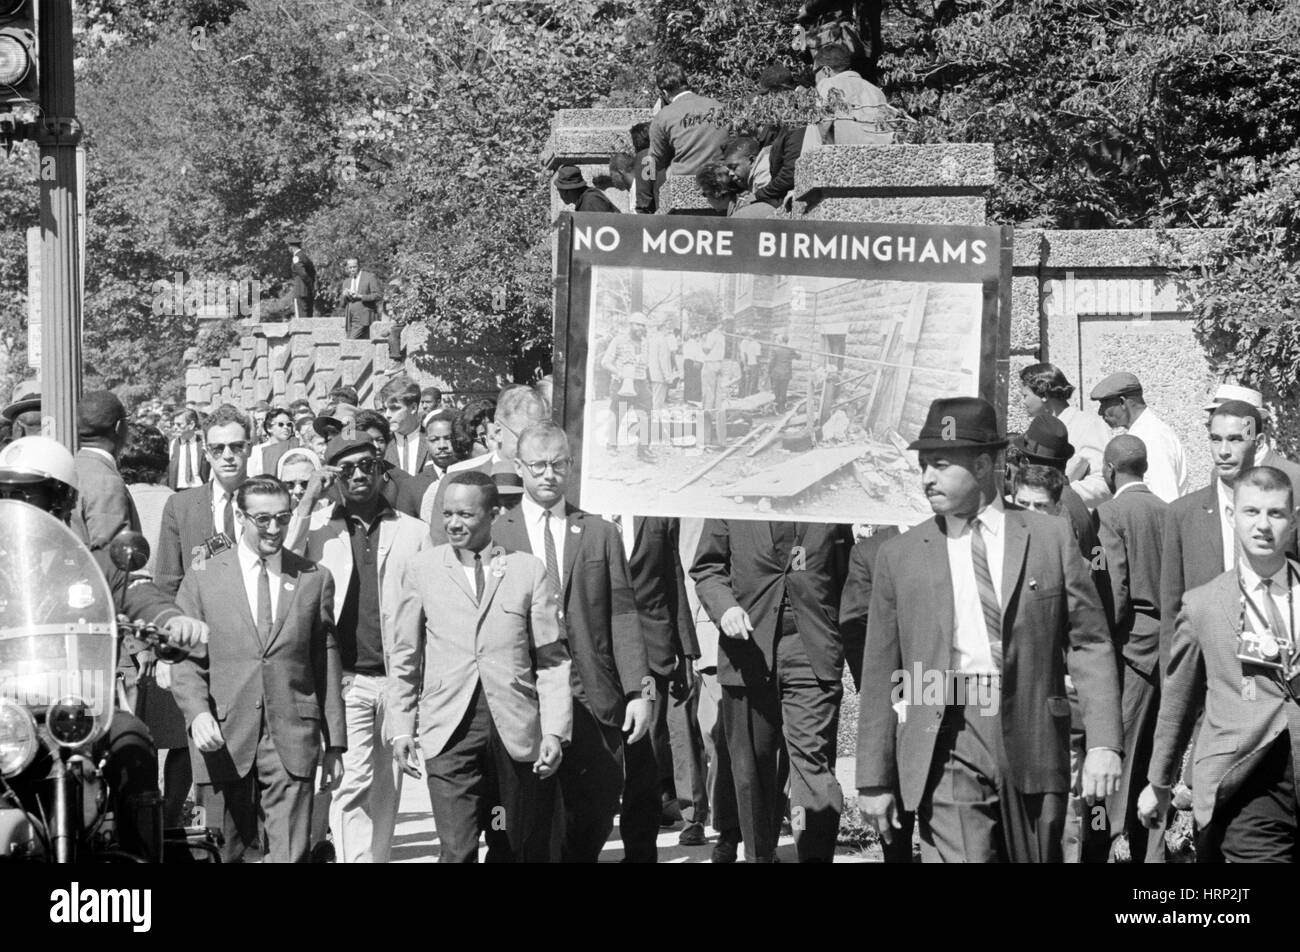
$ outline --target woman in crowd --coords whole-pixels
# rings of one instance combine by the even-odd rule
[[[453,446],[459,461],[485,455],[492,451],[491,440],[489,430],[494,418],[495,404],[485,399],[470,402],[457,417],[453,430]]]
[[[292,415],[288,409],[276,407],[267,411],[262,423],[263,441],[251,450],[248,465],[248,474],[253,475],[266,475],[269,467],[273,468],[275,451],[299,445],[295,435]]]

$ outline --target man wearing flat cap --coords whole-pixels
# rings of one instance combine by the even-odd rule
[[[566,165],[559,168],[554,179],[554,184],[564,204],[573,206],[575,212],[589,212],[620,213],[619,209],[606,197],[602,191],[588,185],[581,172],[576,166]]]
[[[1082,770],[1082,795],[1101,801],[1119,788],[1122,744],[1116,659],[1097,593],[1064,520],[1006,507],[998,490],[999,458],[1005,445],[992,405],[976,397],[934,400],[913,449],[919,452],[922,485],[935,517],[882,545],[876,560],[863,663],[857,766],[861,813],[889,841],[898,834],[898,810],[916,811],[924,862],[1060,862],[1070,776],[1070,709],[1064,680],[1068,672],[1079,695],[1089,748]]]
[[[335,581],[332,607],[342,668],[342,693],[347,729],[347,751],[343,756],[344,774],[330,808],[330,823],[337,860],[346,863],[368,862],[383,863],[389,859],[402,783],[401,767],[394,762],[384,728],[402,575],[420,553],[431,547],[426,526],[417,519],[394,509],[382,495],[384,463],[369,433],[335,436],[326,447],[324,461],[337,480],[339,504],[315,511],[304,542],[289,541],[297,553],[329,570]]]
[[[1141,383],[1135,375],[1120,371],[1105,378],[1091,390],[1090,399],[1099,402],[1098,413],[1111,428],[1139,437],[1147,448],[1148,466],[1146,481],[1156,495],[1169,504],[1188,490],[1185,452],[1181,442],[1171,427],[1156,415],[1145,403]]]

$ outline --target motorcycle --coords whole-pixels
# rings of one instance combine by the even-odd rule
[[[86,861],[149,862],[148,850],[124,846],[114,811],[116,777],[109,769],[109,749],[118,743],[112,732],[119,699],[118,662],[122,638],[133,637],[169,662],[185,658],[186,650],[170,643],[164,631],[117,616],[109,583],[88,549],[68,527],[45,512],[21,502],[0,499],[0,859],[23,859],[59,863]],[[169,857],[174,847],[216,854],[199,831],[162,831],[160,797],[156,788],[133,797],[134,820],[147,832],[139,841],[164,845]],[[110,546],[111,557],[125,578],[148,562],[148,544],[138,533],[122,533]],[[146,757],[154,748],[136,734],[134,742]]]

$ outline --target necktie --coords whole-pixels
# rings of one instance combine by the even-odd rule
[[[547,576],[556,592],[557,598],[557,610],[562,601],[561,579],[555,542],[551,532],[551,526],[552,514],[550,510],[544,510],[543,517],[544,552]]]
[[[1290,640],[1290,632],[1287,623],[1283,618],[1273,598],[1273,584],[1271,579],[1261,579],[1260,586],[1263,593],[1263,605],[1271,632],[1275,640],[1281,642]]]
[[[183,469],[182,482],[186,488],[192,485],[193,480],[192,475],[191,444],[187,441],[183,441],[178,444],[183,458]]]
[[[1000,671],[1002,663],[1002,615],[995,591],[988,561],[986,544],[982,534],[980,520],[977,518],[970,523],[972,559],[978,591],[988,633],[991,654],[994,664]]]
[[[273,623],[270,582],[266,563],[263,559],[260,563],[258,581],[257,626],[259,638],[264,645],[269,639]]]
[[[485,589],[485,578],[483,570],[481,554],[476,553],[474,557],[474,575],[475,583],[476,601],[481,604]]]
[[[225,501],[223,515],[223,529],[227,537],[233,541],[236,537],[233,510],[233,500],[231,496],[227,495]]]

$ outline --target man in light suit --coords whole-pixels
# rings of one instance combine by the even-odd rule
[[[197,412],[189,407],[177,412],[173,418],[173,438],[170,445],[167,484],[174,492],[201,486],[207,482],[211,474],[211,468],[198,433],[199,419]]]
[[[444,524],[451,543],[418,553],[404,574],[396,622],[389,701],[395,763],[418,778],[413,736],[418,722],[442,863],[476,861],[480,833],[489,834],[489,859],[545,863],[549,857],[556,774],[573,731],[569,656],[556,615],[556,596],[541,560],[521,552],[509,553],[491,542],[492,524],[498,510],[496,487],[489,476],[472,470],[453,476],[444,500]],[[501,849],[499,834],[502,820],[508,848]]]
[[[651,445],[657,445],[664,440],[662,417],[668,393],[678,376],[674,363],[673,341],[669,335],[663,332],[662,321],[657,321],[650,329],[648,337],[648,376],[650,387],[651,407],[650,411]]]
[[[621,538],[610,523],[565,503],[564,494],[571,461],[567,437],[557,425],[545,421],[526,428],[519,436],[516,469],[526,490],[519,507],[502,514],[493,525],[493,540],[510,552],[527,552],[542,559],[553,588],[559,595],[557,611],[572,659],[573,738],[559,773],[566,827],[560,856],[564,862],[595,862],[610,834],[622,794],[626,761],[654,757],[649,743],[639,744],[648,733],[655,692]],[[623,838],[640,836],[634,825],[644,814],[635,810],[622,816]]]
[[[238,862],[260,841],[259,817],[263,817],[270,862],[306,862],[308,854],[312,804],[312,779],[324,744],[324,787],[338,785],[346,736],[338,651],[332,624],[334,584],[329,571],[282,549],[291,514],[290,498],[280,482],[268,476],[245,481],[235,493],[241,536],[235,548],[221,553],[184,579],[176,602],[186,613],[207,622],[212,630],[206,648],[200,646],[172,669],[172,688],[194,744],[193,764],[196,783],[210,786],[224,807],[223,862]]]
[[[388,862],[401,793],[402,775],[387,741],[387,702],[402,574],[428,546],[427,529],[419,520],[394,510],[381,496],[382,462],[374,445],[365,435],[338,436],[327,446],[324,463],[335,469],[341,504],[317,510],[304,540],[290,542],[294,550],[329,570],[335,582],[332,610],[340,653],[348,748],[343,761],[344,775],[330,806],[330,828],[338,862]]]
[[[75,459],[78,488],[77,507],[73,515],[72,527],[87,539],[92,553],[105,548],[119,532],[126,530],[140,532],[141,526],[136,507],[117,468],[117,458],[126,442],[129,425],[124,407],[115,395],[108,391],[92,391],[82,395],[78,405],[78,425],[79,447]]]
[[[378,311],[382,297],[382,287],[373,273],[359,269],[358,258],[348,258],[345,263],[347,275],[340,292],[340,297],[345,306],[345,333],[349,339],[365,338],[369,337],[369,327],[378,317]]]
[[[848,565],[851,535],[847,527],[818,524],[707,519],[691,570],[701,602],[720,632],[717,680],[722,687],[720,712],[739,809],[740,826],[749,862],[773,862],[785,803],[779,760],[782,738],[789,757],[791,820],[800,862],[831,862],[842,809],[842,792],[834,775],[839,707],[843,692],[844,645],[838,626],[839,599]]]
[[[1300,709],[1287,684],[1295,685],[1298,672],[1297,623],[1293,605],[1300,593],[1300,569],[1287,557],[1285,540],[1295,534],[1295,494],[1287,474],[1270,466],[1248,469],[1233,483],[1232,522],[1242,552],[1236,567],[1185,594],[1177,622],[1160,708],[1148,777],[1150,784],[1139,800],[1139,815],[1153,828],[1166,816],[1181,757],[1202,707],[1205,712],[1193,754],[1193,811],[1198,827],[1197,862],[1295,862],[1299,844],[1294,769],[1300,736]]]
[[[861,813],[889,841],[897,834],[899,807],[917,812],[923,861],[1060,862],[1070,774],[1070,707],[1064,682],[1067,670],[1079,695],[1089,746],[1082,770],[1082,795],[1093,801],[1115,793],[1121,776],[1122,733],[1116,659],[1096,589],[1064,520],[1004,507],[997,484],[1000,450],[1006,447],[992,405],[977,397],[934,400],[913,449],[919,451],[923,488],[936,517],[883,544],[877,556],[863,663],[857,771]]]
[[[1104,450],[1102,468],[1109,498],[1098,506],[1099,531],[1110,595],[1103,599],[1121,661],[1121,699],[1124,734],[1124,769],[1120,789],[1107,803],[1112,844],[1120,835],[1127,834],[1133,862],[1165,862],[1164,832],[1149,837],[1146,827],[1135,821],[1137,798],[1145,780],[1159,700],[1160,579],[1163,535],[1169,507],[1142,482],[1147,463],[1145,447],[1139,438],[1127,434],[1113,438]]]
[[[546,400],[530,387],[523,385],[512,385],[502,389],[498,396],[494,418],[491,424],[492,440],[496,448],[490,453],[454,464],[448,469],[448,476],[462,471],[477,470],[490,476],[500,463],[505,462],[512,466],[517,453],[519,434],[529,426],[549,419],[552,411]],[[444,478],[426,490],[419,509],[420,518],[429,525],[433,545],[445,544],[447,540],[441,519],[442,495],[449,479]]]
[[[212,414],[207,424],[205,451],[213,468],[214,479],[198,487],[177,493],[166,500],[163,512],[155,571],[157,585],[173,597],[186,574],[201,567],[206,559],[233,546],[237,538],[234,493],[244,479],[251,446],[247,417],[236,407],[224,404]]]

